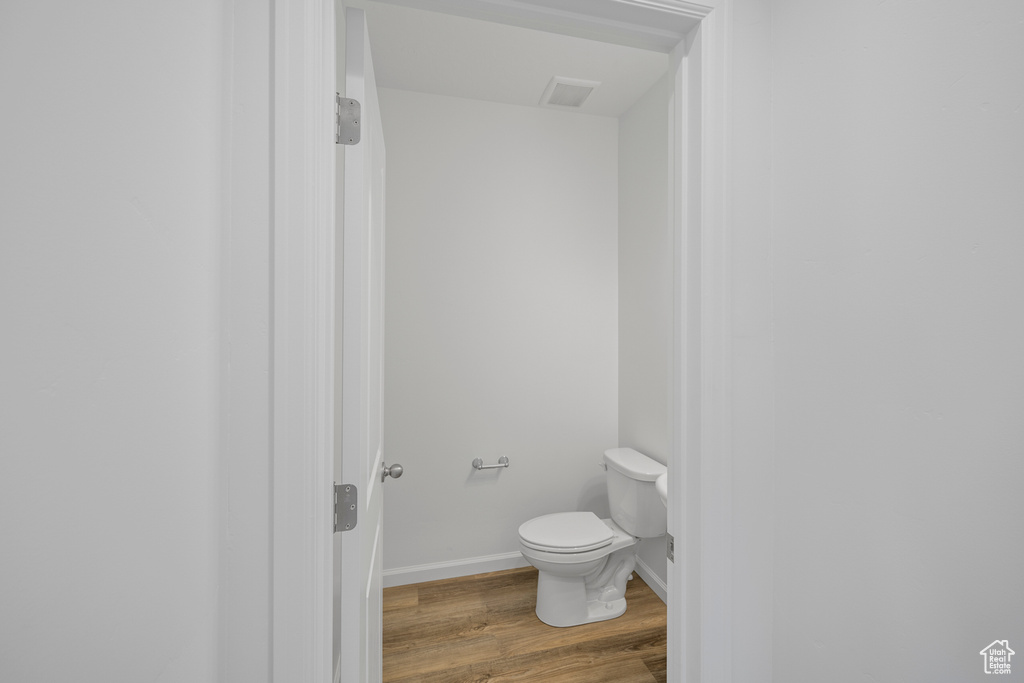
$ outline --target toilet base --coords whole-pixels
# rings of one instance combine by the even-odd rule
[[[562,586],[558,589],[558,600],[550,597],[555,589],[550,585],[546,587],[550,590],[545,591],[544,580],[546,575],[541,574],[538,583],[538,598],[547,593],[547,600],[538,599],[535,611],[539,619],[546,624],[556,627],[568,627],[617,618],[626,612],[626,601],[625,597],[606,601],[598,599],[586,601],[582,582],[577,582],[576,591],[571,587]],[[546,576],[550,579],[554,579],[555,584],[560,577]]]
[[[597,600],[593,600],[587,603],[588,615],[588,619],[586,623],[601,621],[615,618],[625,613],[626,609],[626,601],[624,597],[607,602]]]
[[[612,619],[621,616],[626,610],[625,588],[627,580],[631,579],[635,560],[631,546],[612,554],[605,567],[596,569],[590,576],[560,576],[543,570],[539,570],[536,606],[535,610],[539,619],[546,624],[557,627],[568,627]]]

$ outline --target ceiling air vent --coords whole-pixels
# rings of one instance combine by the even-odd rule
[[[600,82],[554,76],[545,90],[540,102],[541,105],[547,106],[579,108],[600,83]]]

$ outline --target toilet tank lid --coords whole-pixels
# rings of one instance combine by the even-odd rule
[[[667,471],[666,466],[631,448],[615,448],[604,451],[604,457],[607,464],[628,477],[641,481],[655,481],[659,476]]]

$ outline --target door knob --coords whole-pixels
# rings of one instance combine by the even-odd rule
[[[387,477],[390,476],[396,479],[401,477],[405,469],[399,464],[394,464],[390,466],[383,464],[382,468],[381,481],[384,482]]]

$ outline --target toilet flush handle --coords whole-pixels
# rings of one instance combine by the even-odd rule
[[[403,465],[395,464],[388,466],[386,464],[382,464],[382,469],[381,480],[383,483],[388,476],[396,479],[401,477],[404,471]]]

